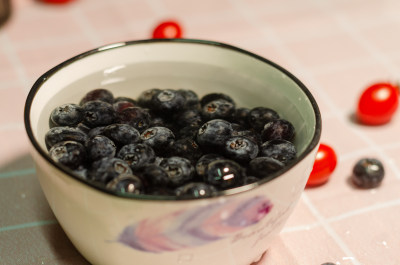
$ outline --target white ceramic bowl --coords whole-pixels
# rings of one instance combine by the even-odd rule
[[[247,265],[256,260],[268,249],[274,236],[278,234],[297,203],[311,171],[319,142],[321,130],[321,120],[317,104],[308,90],[299,80],[283,68],[268,60],[238,48],[210,41],[176,39],[172,40],[147,40],[117,43],[86,52],[64,62],[50,70],[38,79],[29,93],[25,108],[25,120],[26,130],[32,144],[32,154],[36,164],[38,178],[52,210],[71,241],[87,260],[94,264],[129,265],[133,264],[148,265],[160,264],[167,265],[179,264],[204,265]],[[266,106],[276,110],[282,117],[292,122],[296,129],[295,144],[298,150],[298,157],[288,166],[270,178],[245,186],[222,192],[216,197],[206,199],[180,200],[171,197],[131,196],[124,197],[75,177],[52,161],[47,154],[44,137],[49,128],[48,119],[51,111],[60,104],[76,102],[88,91],[99,87],[110,89],[117,96],[137,97],[143,90],[151,88],[183,88],[195,90],[200,96],[212,92],[223,92],[235,99],[238,105],[247,107]]]

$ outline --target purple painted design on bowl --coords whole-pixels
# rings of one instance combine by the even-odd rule
[[[175,251],[190,247],[199,246],[218,240],[235,233],[262,220],[270,211],[273,205],[267,198],[258,196],[244,200],[230,200],[178,211],[155,218],[147,218],[124,228],[117,241],[132,248],[142,251],[158,253],[171,251]]]

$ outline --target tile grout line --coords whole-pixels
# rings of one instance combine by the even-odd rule
[[[44,221],[40,221],[25,223],[1,227],[0,228],[0,232],[4,232],[9,231],[35,227],[43,226],[47,225],[58,224],[58,221],[56,220],[42,220]]]
[[[353,216],[362,215],[360,214],[369,213],[378,210],[400,205],[400,199],[396,199],[396,200],[389,201],[381,203],[375,204],[374,205],[358,209],[333,217],[331,217],[326,219],[329,223],[343,220]]]
[[[23,91],[25,92],[29,91],[31,84],[31,82],[27,76],[25,69],[23,65],[19,59],[14,48],[11,41],[5,32],[0,32],[0,47],[4,52],[4,53],[8,59],[15,71],[17,75],[18,79],[18,83],[22,85],[23,87]]]
[[[360,33],[360,32],[355,29],[351,25],[345,17],[337,10],[333,10],[332,8],[328,8],[322,7],[327,12],[334,18],[342,29],[347,32],[349,36],[361,46],[369,52],[373,57],[375,59],[381,63],[385,68],[390,73],[395,76],[399,76],[399,69],[388,60],[386,56],[385,56],[377,49],[364,38]]]
[[[382,209],[388,208],[400,205],[400,199],[396,199],[394,200],[388,201],[376,204],[358,209],[353,210],[340,214],[336,216],[325,218],[325,221],[330,224],[335,222],[342,221],[348,218],[368,213]],[[302,225],[287,227],[282,230],[282,233],[288,233],[292,232],[305,231],[313,229],[322,225],[320,222],[314,222],[304,225]],[[303,197],[302,195],[302,199],[305,200]]]
[[[15,177],[25,176],[27,175],[31,175],[36,173],[36,170],[33,166],[32,168],[29,168],[17,170],[4,172],[0,172],[0,180],[3,179]]]
[[[76,7],[72,7],[70,11],[74,19],[81,29],[85,37],[89,40],[91,44],[97,47],[101,46],[103,43],[101,39],[96,32],[96,31],[90,24],[88,20],[82,13],[80,9]]]
[[[342,239],[334,230],[319,212],[311,202],[306,194],[303,194],[303,200],[311,212],[317,219],[324,229],[333,239],[338,245],[344,253],[348,256],[347,258],[355,265],[362,265],[355,257],[354,253],[351,251],[347,245]]]

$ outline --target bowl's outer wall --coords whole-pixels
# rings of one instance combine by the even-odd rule
[[[179,264],[211,265],[224,264],[248,265],[262,254],[269,246],[272,239],[281,229],[298,201],[312,168],[320,136],[320,120],[318,108],[311,95],[297,79],[273,64],[234,48],[216,44],[183,40],[174,42],[140,42],[127,46],[123,44],[113,45],[121,47],[115,49],[101,48],[104,52],[91,52],[75,58],[49,71],[37,81],[28,97],[25,118],[28,134],[34,147],[32,152],[37,168],[38,177],[46,197],[55,215],[68,236],[80,252],[93,264],[111,264],[116,265],[133,264],[150,265],[162,263],[166,265]],[[146,88],[167,86],[193,89],[200,94],[212,92],[216,89],[221,92],[226,91],[243,105],[251,107],[267,105],[276,110],[295,125],[297,132],[295,143],[299,150],[299,157],[279,176],[251,190],[226,196],[207,199],[178,201],[174,200],[144,200],[128,198],[122,198],[95,188],[86,183],[71,176],[48,158],[44,143],[44,135],[48,128],[48,117],[53,108],[64,103],[77,102],[82,95],[104,81],[119,96],[128,91],[133,92],[135,97]],[[159,253],[146,252],[121,243],[120,236],[125,229],[146,220],[159,220],[161,228],[168,225],[164,219],[168,215],[192,209],[202,209],[213,205],[248,200],[257,196],[267,198],[272,205],[270,212],[257,222],[242,229],[232,228],[233,233],[226,233],[219,239],[206,244],[182,247],[178,250]],[[132,61],[138,63],[142,61],[151,62],[151,67],[136,67],[138,84],[132,83],[128,90],[124,85],[124,69],[133,70],[125,65]],[[203,66],[201,73],[178,65],[194,59]],[[177,63],[176,67],[166,68],[164,63]],[[209,78],[195,79],[199,74],[204,74]],[[144,74],[150,75],[144,81],[139,78]],[[208,83],[217,86],[200,86]],[[184,240],[189,240],[183,235],[179,235]],[[95,79],[84,79],[87,75]]]
[[[34,158],[37,165],[37,171],[40,183],[52,210],[71,241],[84,256],[93,264],[131,265],[133,260],[135,264],[148,265],[161,264],[170,265],[175,264],[210,265],[231,264],[248,265],[259,257],[269,246],[271,242],[281,229],[297,203],[310,173],[317,148],[289,171],[265,184],[249,191],[220,198],[180,201],[147,201],[121,198],[98,191],[70,177],[47,162],[41,155],[34,151]],[[160,253],[154,253],[142,251],[127,246],[117,241],[119,236],[125,228],[146,219],[160,218],[161,223],[162,217],[168,214],[198,207],[220,201],[239,200],[245,200],[256,196],[267,197],[273,206],[270,212],[259,222],[222,239],[211,242],[207,245],[188,247],[180,250]]]

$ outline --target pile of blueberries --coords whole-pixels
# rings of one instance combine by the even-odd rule
[[[297,154],[293,140],[295,136],[294,126],[272,109],[264,107],[248,108],[238,108],[231,97],[222,93],[211,93],[199,98],[197,94],[191,90],[181,89],[147,89],[136,99],[125,97],[115,97],[108,89],[98,88],[87,93],[78,104],[71,103],[56,107],[52,112],[50,118],[50,129],[45,136],[45,142],[51,158],[73,172],[77,176],[115,191],[124,193],[176,196],[180,198],[198,198],[214,196],[220,191],[252,183],[267,177],[285,167]]]

